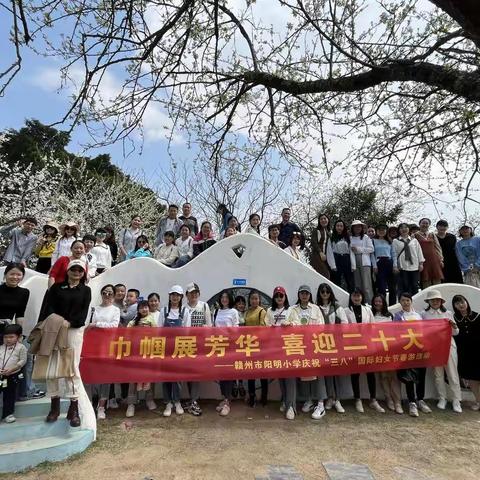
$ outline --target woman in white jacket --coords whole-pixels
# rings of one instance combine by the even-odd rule
[[[272,305],[267,311],[265,322],[267,326],[276,327],[286,327],[296,325],[300,325],[300,320],[294,308],[290,307],[286,291],[282,286],[276,286],[273,292],[272,299]],[[281,412],[285,412],[286,419],[291,420],[295,420],[296,410],[296,377],[279,379],[280,386],[282,394],[282,403],[280,409]]]
[[[447,388],[444,376],[447,375],[449,388],[452,394],[452,403],[453,411],[457,413],[462,413],[461,400],[461,390],[458,369],[458,363],[457,348],[453,336],[458,335],[459,330],[451,312],[444,307],[445,300],[438,290],[429,290],[425,299],[428,305],[421,315],[423,320],[438,319],[448,319],[452,329],[452,334],[450,350],[448,361],[446,365],[433,368],[434,377],[436,386],[439,396],[437,407],[442,410],[446,409],[447,401]]]
[[[317,294],[317,303],[320,309],[320,312],[323,318],[323,323],[328,325],[335,324],[335,325],[348,323],[348,319],[344,310],[337,302],[333,291],[329,284],[323,283],[318,287]],[[339,388],[339,381],[340,377],[332,376],[324,378],[325,382],[327,395],[327,399],[325,403],[325,408],[329,410],[334,407],[337,412],[343,414],[345,411],[338,396]]]
[[[355,288],[353,292],[350,294],[349,307],[347,310],[347,316],[350,323],[373,323],[375,322],[371,308],[367,307],[365,304],[363,292],[359,288]],[[369,372],[366,374],[370,398],[370,407],[380,413],[385,413],[385,410],[381,407],[376,398],[376,378],[374,372]],[[360,394],[360,374],[351,374],[351,380],[353,392],[354,394],[356,412],[364,413],[363,405]]]
[[[361,289],[365,296],[368,303],[370,303],[373,296],[371,255],[374,251],[374,247],[372,241],[369,236],[364,234],[364,224],[358,220],[354,220],[351,225],[350,247],[355,256],[355,262],[354,281],[355,287]]]
[[[305,400],[302,410],[305,414],[313,410],[311,414],[311,418],[317,420],[321,419],[325,414],[324,402],[323,401],[325,390],[325,383],[323,377],[308,377],[300,378],[299,387]],[[308,285],[301,285],[298,290],[298,296],[296,305],[292,308],[297,312],[301,325],[315,325],[324,324],[324,320],[319,307],[313,301],[311,289]]]

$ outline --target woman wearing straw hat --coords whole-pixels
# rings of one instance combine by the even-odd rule
[[[38,258],[36,267],[36,271],[42,273],[47,274],[51,267],[52,263],[52,256],[55,250],[58,233],[58,225],[52,221],[48,221],[43,227],[44,234],[39,240],[35,249],[35,254]]]
[[[374,247],[372,241],[368,236],[364,234],[364,223],[358,220],[354,220],[351,225],[351,232],[350,243],[351,249],[355,256],[355,263],[356,267],[354,273],[354,282],[355,286],[363,291],[365,295],[366,302],[371,303],[373,295],[372,276],[371,277],[372,268],[371,255],[374,251]]]
[[[449,388],[452,394],[452,403],[453,411],[457,413],[462,413],[461,400],[461,391],[458,370],[458,360],[456,343],[452,337],[449,356],[447,365],[433,368],[435,382],[439,397],[437,407],[442,410],[446,409],[447,401],[447,389],[445,379],[445,372],[447,376]],[[444,307],[445,300],[438,290],[429,290],[425,298],[425,302],[427,302],[427,308],[421,313],[423,320],[438,319],[447,319],[452,327],[452,335],[454,336],[458,334],[459,330],[451,312]]]
[[[61,238],[57,241],[55,249],[52,255],[51,263],[52,267],[60,257],[70,255],[71,246],[76,239],[78,235],[79,229],[78,225],[74,221],[69,221],[59,226]]]

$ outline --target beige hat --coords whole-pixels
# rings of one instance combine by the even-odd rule
[[[68,265],[67,270],[69,270],[74,267],[81,267],[85,272],[86,270],[86,264],[83,260],[77,259],[73,259],[75,260],[71,260]]]
[[[192,282],[193,283],[189,283],[186,287],[186,293],[190,293],[195,291],[199,292],[199,288],[196,284]]]
[[[442,295],[441,294],[439,290],[433,289],[428,291],[426,296],[424,300],[426,302],[430,301],[428,300],[438,299],[442,300],[444,302],[446,301]]]
[[[79,225],[73,221],[68,221],[61,225],[60,226],[60,231],[61,235],[63,235],[65,234],[65,230],[67,227],[71,227],[76,229],[76,230],[78,234],[79,226]]]
[[[49,220],[44,224],[43,229],[44,230],[48,227],[54,228],[57,232],[59,231],[59,227],[57,223]]]
[[[362,221],[358,220],[353,220],[351,224],[352,227],[356,225],[360,225],[363,226],[365,225]]]

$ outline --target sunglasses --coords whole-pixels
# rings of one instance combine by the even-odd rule
[[[319,291],[321,292],[319,293],[324,294],[330,294],[330,291],[324,289]]]
[[[70,271],[79,273],[83,273],[84,271],[83,269],[79,268],[71,268]]]
[[[106,292],[102,292],[101,295],[104,296],[110,297],[114,295],[114,293],[112,292],[104,291]]]
[[[285,295],[282,293],[276,293],[274,296],[274,298],[283,298]]]
[[[143,244],[148,243],[146,241],[142,240],[141,240],[136,243],[141,244]]]
[[[66,226],[65,231],[73,231],[76,229],[72,227],[67,227]]]

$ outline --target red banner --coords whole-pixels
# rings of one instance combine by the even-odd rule
[[[85,332],[80,369],[84,383],[98,384],[102,383],[223,380],[249,378],[275,378],[341,375],[360,372],[394,370],[424,366],[438,366],[447,364],[451,338],[451,327],[446,319],[410,322],[282,327],[198,328],[126,328],[110,329],[90,328]]]

